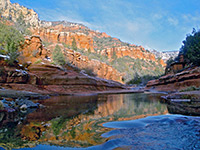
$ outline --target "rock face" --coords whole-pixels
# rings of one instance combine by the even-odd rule
[[[70,27],[65,27],[65,26],[61,24],[62,25],[50,26],[52,27],[45,29],[47,28],[41,28],[38,30],[33,31],[33,34],[38,35],[40,36],[42,40],[51,43],[64,43],[68,46],[72,46],[73,40],[76,42],[76,45],[78,49],[82,49],[86,51],[90,50],[90,52],[94,52],[93,43],[93,38],[83,33],[77,32],[69,32],[69,30],[73,30],[74,29],[73,27],[69,28]],[[80,28],[82,28],[78,26],[76,26],[74,27]]]
[[[77,67],[81,69],[83,69],[87,71],[91,71],[99,77],[102,78],[109,80],[113,80],[118,82],[122,82],[122,74],[120,73],[115,69],[111,66],[107,65],[106,63],[102,62],[99,61],[94,59],[90,59],[86,56],[81,55],[79,52],[76,52],[72,50],[68,49],[67,51],[66,49],[66,53],[68,60],[69,58],[70,63]]]
[[[149,81],[147,85],[146,84],[146,89],[155,89],[161,91],[175,91],[179,90],[184,89],[190,86],[194,86],[199,87],[200,85],[200,67],[194,67],[196,68],[191,68],[183,71],[179,73],[173,74],[168,74],[159,78],[160,79]]]
[[[25,41],[20,51],[21,54],[19,58],[20,63],[24,64],[25,63],[29,61],[32,63],[34,63],[41,60],[45,58],[47,58],[48,55],[50,55],[50,53],[44,46],[42,43],[42,41],[39,36],[33,36],[29,37],[25,37]]]
[[[102,79],[88,76],[83,73],[80,73],[76,71],[71,67],[69,65],[67,70],[64,70],[56,66],[48,64],[37,64],[29,66],[27,71],[22,70],[19,66],[9,67],[4,60],[4,58],[0,57],[1,66],[0,71],[1,74],[0,79],[0,86],[7,88],[16,90],[20,90],[34,92],[44,94],[69,94],[79,92],[84,92],[99,91],[110,90],[123,89],[123,85],[117,82]]]
[[[154,61],[155,63],[156,59],[156,58],[154,54],[147,51],[141,46],[130,47],[126,46],[121,46],[123,47],[108,48],[98,52],[102,55],[103,55],[107,56],[109,59],[113,59],[114,55],[117,55],[114,57],[120,58],[126,56],[128,56],[135,59],[141,59],[150,61]],[[164,67],[165,64],[161,58],[160,65],[161,63]]]
[[[14,65],[16,66],[10,67],[9,67],[5,61],[5,57],[0,56],[0,83],[26,83],[28,79],[28,75],[29,76],[27,72],[21,69],[21,67],[16,64]]]
[[[40,21],[39,20],[38,15],[33,9],[29,9],[23,6],[21,6],[17,3],[12,4],[10,1],[11,0],[0,0],[0,7],[1,13],[0,13],[2,17],[8,18],[13,21],[16,22],[16,21],[20,16],[21,15],[23,16],[24,20],[27,25],[29,24],[33,27],[38,27],[40,25]]]
[[[83,69],[91,73],[93,73],[99,77],[104,79],[117,81],[118,82],[122,82],[122,74],[117,71],[117,70],[103,62],[101,62],[97,60],[92,59],[92,60],[87,57],[88,56],[81,55],[81,53],[63,47],[62,44],[58,44],[63,50],[63,52],[66,58],[71,64],[80,69]],[[39,36],[30,36],[32,37],[27,37],[23,46],[21,50],[20,49],[21,54],[20,58],[19,56],[20,63],[24,64],[28,64],[26,63],[29,62],[32,64],[34,64],[38,62],[42,62],[43,60],[47,60],[47,58],[51,58],[52,56],[52,51],[51,51],[44,47],[44,44],[43,46],[42,41]],[[54,49],[56,44],[54,44],[50,46],[49,49]]]

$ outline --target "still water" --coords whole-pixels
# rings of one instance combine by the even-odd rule
[[[168,112],[167,105],[160,102],[160,94],[146,94],[115,94],[107,95],[85,96],[68,96],[52,97],[46,100],[37,101],[46,107],[35,110],[30,110],[26,112],[14,114],[0,114],[0,149],[46,150],[44,149],[51,150],[57,149],[62,150],[73,149],[85,149],[106,150],[118,148],[127,149],[140,149],[138,150],[155,149],[200,149],[200,117],[191,117],[180,115],[170,115]]]

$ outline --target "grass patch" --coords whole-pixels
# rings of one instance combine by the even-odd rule
[[[38,64],[42,62],[41,59],[39,59],[35,62],[34,63],[34,64]]]

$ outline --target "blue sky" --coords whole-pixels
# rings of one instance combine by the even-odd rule
[[[16,3],[34,9],[38,13],[41,20],[53,21],[62,20],[70,21],[84,24],[85,25],[94,30],[98,30],[101,32],[105,32],[113,37],[116,37],[122,40],[122,41],[144,46],[145,48],[154,49],[161,51],[170,50],[177,50],[181,47],[182,43],[186,36],[186,34],[191,33],[193,28],[200,29],[200,0],[11,0],[11,2]]]

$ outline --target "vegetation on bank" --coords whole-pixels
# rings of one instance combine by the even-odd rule
[[[6,55],[9,56],[9,60],[8,58],[7,61],[9,65],[13,65],[14,61],[16,60],[19,55],[19,53],[18,51],[22,42],[24,41],[24,37],[15,27],[11,26],[5,24],[5,22],[0,22],[0,54]]]
[[[5,61],[7,61],[9,65],[13,65],[19,55],[19,50],[24,41],[24,36],[29,35],[31,35],[31,33],[28,29],[30,26],[30,24],[26,24],[24,18],[22,12],[16,20],[16,22],[14,22],[8,18],[3,18],[5,17],[0,18],[0,54],[9,56],[7,60]]]
[[[180,54],[183,54],[184,58],[187,63],[190,63],[194,65],[200,66],[200,30],[196,31],[196,28],[195,30],[194,28],[192,33],[187,35],[186,39],[183,41],[183,45],[180,50]]]
[[[183,44],[179,51],[179,53],[178,57],[174,59],[170,58],[167,62],[167,66],[168,68],[171,64],[180,60],[180,56],[183,55],[184,59],[184,63],[185,63],[190,66],[192,65],[195,66],[200,66],[200,30],[197,31],[194,27],[193,30],[191,34],[187,34],[186,38],[183,42]]]

